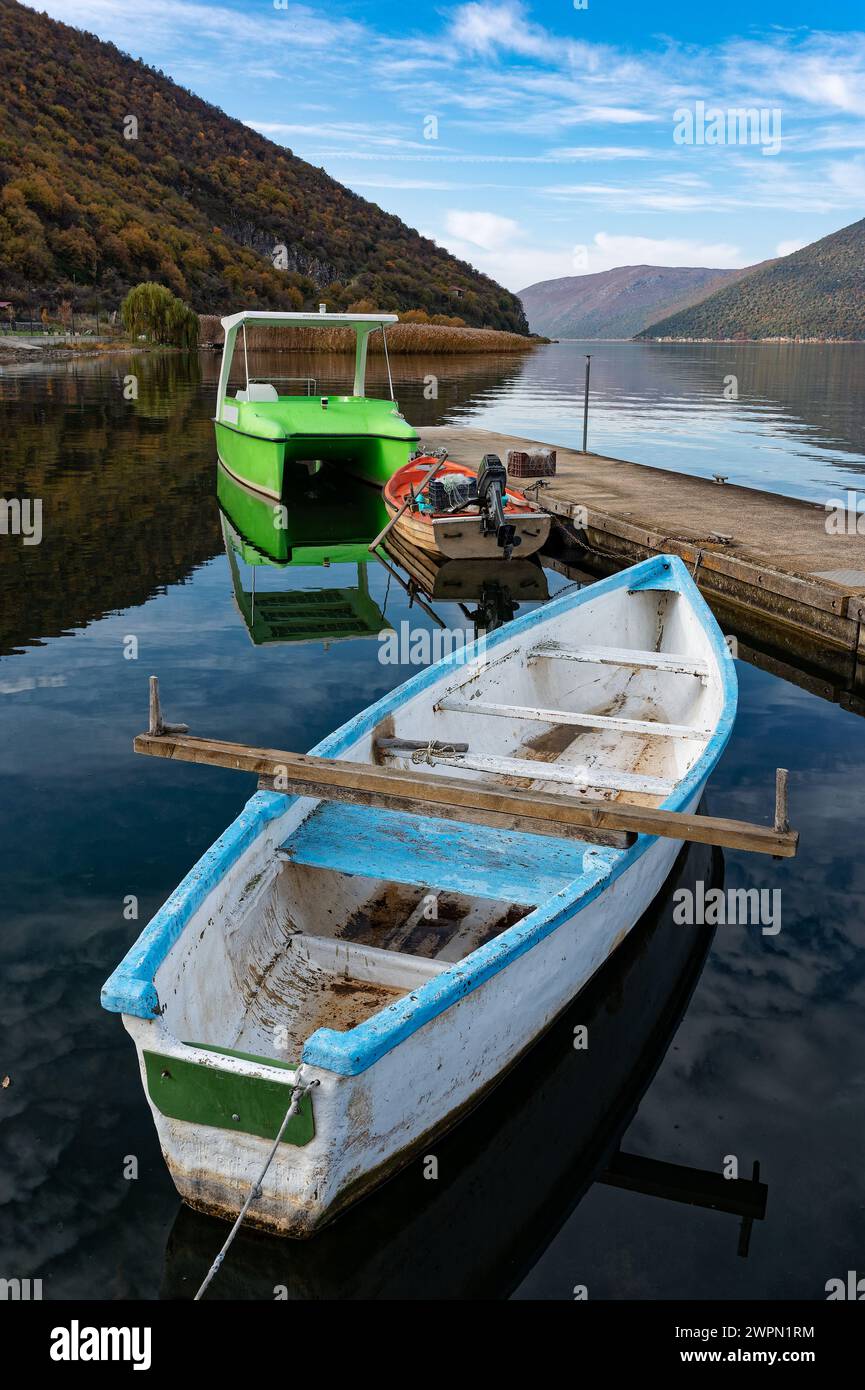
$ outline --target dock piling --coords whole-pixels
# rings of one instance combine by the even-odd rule
[[[776,772],[776,798],[774,827],[777,832],[783,834],[789,830],[788,806],[788,769],[778,768]]]
[[[153,736],[161,736],[165,734],[183,734],[188,733],[188,724],[174,724],[165,722],[162,715],[159,692],[159,685],[158,678],[152,674],[149,679],[149,722],[148,733]]]

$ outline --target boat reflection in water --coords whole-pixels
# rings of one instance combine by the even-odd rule
[[[226,1299],[462,1299],[507,1297],[526,1277],[594,1180],[735,1213],[743,1219],[738,1252],[746,1255],[751,1220],[763,1217],[767,1189],[757,1181],[724,1181],[719,1174],[674,1166],[619,1152],[620,1141],[669,1046],[701,972],[712,936],[712,928],[677,926],[672,920],[673,891],[703,881],[707,887],[722,883],[724,862],[719,852],[695,843],[683,850],[666,885],[648,913],[583,992],[483,1103],[423,1156],[308,1242],[288,1241],[242,1228],[206,1297]],[[225,1235],[225,1224],[182,1206],[168,1239],[162,1298],[192,1299]],[[592,1045],[584,1051],[575,1047],[575,1028],[585,1024]],[[437,1163],[436,1181],[427,1176],[431,1156]]]
[[[455,602],[473,625],[475,636],[495,630],[513,619],[526,601],[540,602],[550,598],[547,577],[538,558],[511,559],[506,562],[499,558],[440,559],[406,544],[391,531],[378,555],[380,560],[412,596],[422,595],[434,602]],[[431,616],[444,627],[444,622],[433,609],[427,609]]]
[[[217,486],[223,536],[236,604],[254,644],[336,640],[374,635],[388,627],[387,619],[369,594],[367,567],[371,560],[367,545],[382,523],[383,509],[378,491],[326,467],[312,474],[296,469],[287,483],[282,504],[272,503],[242,486],[219,467]],[[325,570],[350,565],[355,567],[355,585],[339,585],[346,572],[341,567],[332,586],[308,587],[297,571],[304,569]],[[262,586],[257,578],[261,569],[292,571],[291,584],[277,588]]]
[[[299,467],[287,473],[282,502],[278,504],[243,486],[219,465],[217,472],[217,491],[224,542],[236,604],[254,644],[335,640],[379,634],[390,624],[369,593],[368,565],[382,563],[439,626],[447,626],[446,620],[419,598],[456,603],[477,633],[492,631],[514,618],[524,602],[547,600],[549,593],[545,572],[536,559],[435,561],[404,548],[386,551],[397,571],[381,553],[374,559],[367,547],[388,519],[380,491],[324,464],[313,473]],[[355,567],[356,583],[344,587],[345,569],[333,577],[333,584],[310,589],[296,572],[304,568],[322,571],[349,564]],[[291,570],[290,583],[275,589],[263,586],[259,577],[262,569]]]

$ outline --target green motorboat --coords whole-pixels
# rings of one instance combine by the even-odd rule
[[[393,387],[385,341],[390,400],[365,396],[366,359],[370,335],[397,321],[397,315],[367,315],[246,311],[222,319],[225,337],[214,421],[219,460],[233,477],[269,498],[281,498],[287,466],[330,461],[367,482],[381,486],[406,462],[419,443],[419,436],[404,418],[393,395]],[[356,336],[353,395],[319,395],[313,378],[303,378],[304,394],[280,394],[280,385],[299,385],[299,378],[250,378],[246,327],[351,328]],[[229,396],[229,382],[239,333],[242,344],[246,385]]]

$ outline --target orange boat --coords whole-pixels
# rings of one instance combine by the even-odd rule
[[[435,456],[419,456],[397,470],[385,485],[382,495],[390,517],[397,517],[393,528],[410,545],[449,559],[508,558],[517,548],[520,560],[540,549],[549,535],[551,517],[519,491],[508,486],[504,467],[496,455],[486,455],[477,471],[451,461],[443,462],[433,478],[424,486],[425,477],[436,462]]]

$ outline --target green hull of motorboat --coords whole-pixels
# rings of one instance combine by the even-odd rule
[[[278,499],[283,495],[287,474],[296,467],[322,460],[341,465],[349,474],[380,487],[406,462],[420,441],[417,433],[402,416],[393,401],[356,397],[310,397],[281,397],[272,401],[224,400],[220,419],[214,422],[220,463],[237,479],[266,496]]]

